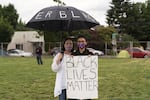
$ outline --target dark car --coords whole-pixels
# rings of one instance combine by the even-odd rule
[[[50,54],[54,56],[58,53],[61,52],[61,47],[53,47],[55,48],[51,49]]]
[[[128,48],[126,49],[132,57],[137,58],[149,58],[150,56],[150,52],[142,49],[138,47],[134,47],[132,48]]]

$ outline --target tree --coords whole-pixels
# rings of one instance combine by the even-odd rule
[[[145,23],[143,28],[143,32],[144,32],[146,37],[145,37],[141,40],[145,40],[144,39],[148,41],[150,40],[150,0],[147,0],[146,4],[145,2],[145,7],[146,7],[143,13],[143,15],[145,19]]]
[[[2,16],[2,6],[0,4],[0,16]]]
[[[131,35],[135,38],[139,40],[145,41],[150,39],[150,28],[149,30],[150,24],[149,25],[150,19],[150,4],[150,0],[149,0],[145,3],[130,3],[129,0],[112,0],[111,7],[110,5],[111,9],[107,11],[107,22],[109,26],[113,26],[118,29],[118,32],[123,33],[125,33]]]
[[[134,37],[139,40],[144,41],[149,41],[150,39],[150,28],[149,30],[150,24],[149,25],[150,19],[150,0],[149,0],[145,3],[136,3],[132,5],[132,7],[129,12],[127,20],[128,23],[126,25],[126,32]]]
[[[4,17],[0,17],[0,42],[9,42],[11,39],[11,37],[14,31],[13,32],[13,28],[7,20],[7,19],[2,18]]]
[[[29,31],[32,30],[30,31],[34,30],[25,26],[27,25],[23,22],[22,21],[22,20],[20,19],[17,24],[16,27],[15,31]]]
[[[59,6],[59,4],[62,5],[67,5],[65,3],[60,0],[53,0],[53,1],[58,3]]]
[[[0,4],[0,42],[9,42],[11,39],[11,37],[13,34],[18,22],[17,23],[18,19],[18,16],[20,15],[18,15],[16,10],[12,4],[10,4],[7,6],[2,7]]]
[[[4,6],[2,9],[2,16],[8,20],[8,22],[13,26],[14,30],[16,27],[19,15],[18,15],[16,10],[12,4],[7,5],[9,6]]]
[[[148,2],[142,4],[141,11],[142,11],[141,20],[139,20],[139,25],[140,27],[138,31],[138,34],[140,34],[138,37],[139,40],[145,41],[149,41],[150,39],[150,0],[146,1]]]
[[[132,4],[132,6],[131,6],[129,11],[127,12],[127,16],[126,23],[124,23],[124,25],[126,29],[126,33],[129,34],[137,38],[139,37],[135,36],[133,35],[135,34],[136,35],[138,30],[139,26],[139,22],[141,19],[141,12],[138,11],[140,11],[139,6],[140,5],[142,4],[137,3],[139,4]]]
[[[91,32],[91,40],[90,40],[92,44],[90,44],[90,46],[96,49],[99,49],[103,51],[106,49],[104,48],[105,46],[106,41],[108,45],[110,48],[111,44],[112,38],[111,40],[112,33],[116,32],[116,29],[110,26],[105,27],[103,26],[97,26],[93,32]]]
[[[130,4],[129,0],[112,0],[110,8],[107,12],[107,16],[106,14],[107,18],[106,17],[107,21],[107,22],[109,26],[112,26],[118,29],[118,30],[125,31],[124,27],[124,23],[127,22],[125,20],[127,16],[127,12],[130,8]]]

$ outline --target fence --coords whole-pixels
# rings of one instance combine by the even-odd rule
[[[8,44],[7,42],[4,42],[0,43],[0,56],[2,56],[6,55],[6,52]]]
[[[106,42],[104,43],[92,42],[88,42],[88,47],[90,47],[98,50],[103,51],[106,56],[109,55],[116,55],[120,50],[130,47],[143,47],[145,49],[150,49],[150,41],[141,41],[137,42],[127,41],[123,41],[121,42],[117,42],[117,44],[116,45],[112,45],[112,43],[108,42],[110,43]],[[44,44],[44,49],[45,47],[44,53],[49,55],[51,50],[55,47],[62,47],[62,43],[60,42],[47,42],[45,43]],[[0,54],[1,56],[5,55],[5,53],[7,50],[8,43],[4,42],[1,42],[0,45]],[[23,46],[27,44],[23,44],[21,45],[23,50],[24,50],[23,47]],[[74,43],[75,46],[74,47],[76,48],[76,43]],[[16,49],[18,45],[19,44],[16,44]],[[15,49],[14,47],[13,49]]]

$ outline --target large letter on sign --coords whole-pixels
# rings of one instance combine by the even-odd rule
[[[60,18],[67,18],[67,15],[65,11],[60,11],[59,10]]]
[[[97,99],[98,97],[98,56],[75,56],[71,57],[69,56],[65,56],[65,62],[66,66],[65,70],[66,74],[65,73],[66,78],[67,92],[67,98],[78,99]]]

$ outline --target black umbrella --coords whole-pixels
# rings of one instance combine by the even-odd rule
[[[27,23],[27,27],[33,28],[41,30],[54,31],[66,31],[71,32],[69,31],[84,29],[88,29],[97,25],[99,25],[99,24],[95,19],[85,12],[80,10],[73,7],[67,6],[51,6],[53,7],[48,7],[41,10]]]

